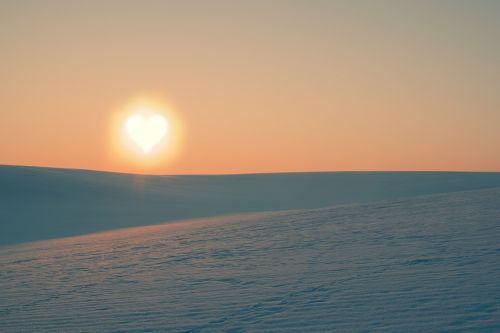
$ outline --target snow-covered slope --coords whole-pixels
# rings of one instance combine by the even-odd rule
[[[0,166],[0,245],[83,234],[126,227],[156,224],[175,220],[249,212],[294,209],[319,208],[338,204],[367,202],[426,194],[493,187],[500,186],[500,173],[413,173],[409,172],[359,173],[304,173],[204,176],[145,176],[77,170],[6,166]]]
[[[500,188],[407,198],[382,202],[311,210],[259,213],[113,231],[104,233],[0,248],[0,332],[321,332],[500,332]]]

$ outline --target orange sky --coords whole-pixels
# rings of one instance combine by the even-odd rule
[[[386,1],[152,1],[2,1],[0,5],[0,164],[34,165],[162,174],[269,172],[337,170],[449,170],[500,171],[500,28],[500,3],[491,1],[390,2]],[[159,96],[174,109],[183,130],[176,156],[151,166],[132,159],[120,159],[118,149],[109,143],[117,110],[140,94]]]

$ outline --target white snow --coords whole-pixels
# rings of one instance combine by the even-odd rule
[[[398,198],[375,203],[355,203],[327,208],[247,214],[112,231],[97,234],[17,245],[0,248],[0,332],[444,332],[500,332],[500,188],[487,189]]]
[[[500,173],[383,172],[379,173],[360,172],[264,174],[212,176],[145,176],[77,170],[6,166],[0,166],[0,245],[79,235],[120,228],[164,223],[169,221],[249,212],[317,208],[349,203],[364,203],[427,194],[496,187],[500,186]]]

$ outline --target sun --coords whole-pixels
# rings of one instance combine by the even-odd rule
[[[159,96],[150,94],[136,97],[123,104],[117,106],[112,115],[110,123],[110,156],[116,165],[133,172],[147,172],[153,168],[165,168],[166,164],[171,164],[178,156],[181,150],[184,128],[179,114],[174,107]]]
[[[150,153],[155,146],[160,142],[165,139],[168,132],[168,122],[165,117],[160,114],[153,111],[148,112],[135,113],[128,117],[124,125],[126,133],[135,144],[141,148],[142,152],[146,154]]]

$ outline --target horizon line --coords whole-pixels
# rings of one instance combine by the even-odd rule
[[[157,174],[134,172],[127,172],[98,169],[89,169],[73,167],[56,167],[52,166],[30,165],[6,164],[0,163],[0,167],[36,168],[41,169],[76,171],[80,171],[115,174],[146,176],[222,176],[253,175],[291,174],[334,173],[500,173],[500,171],[485,171],[463,170],[382,170],[326,170],[304,171],[282,171],[260,172],[246,172],[224,173],[198,173],[176,174]]]

